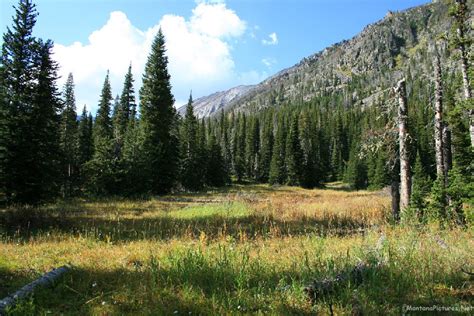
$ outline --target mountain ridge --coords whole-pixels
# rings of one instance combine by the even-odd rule
[[[308,101],[316,96],[346,88],[348,83],[358,80],[366,84],[363,94],[352,96],[348,102],[358,102],[364,105],[369,105],[407,71],[411,75],[429,75],[432,66],[426,62],[426,55],[433,51],[432,43],[450,29],[451,21],[448,15],[448,5],[442,1],[434,1],[426,4],[409,8],[399,11],[389,11],[382,19],[367,25],[357,34],[351,38],[338,42],[302,59],[293,66],[283,69],[259,83],[240,90],[236,87],[197,99],[194,104],[197,117],[212,116],[222,109],[241,111],[275,106],[296,100]],[[447,43],[438,43],[442,61],[449,70],[455,67],[448,57]],[[185,105],[178,110],[183,113]],[[236,88],[240,93],[235,93]]]

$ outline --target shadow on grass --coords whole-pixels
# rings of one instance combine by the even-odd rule
[[[182,315],[248,314],[265,313],[283,315],[310,315],[320,312],[327,312],[327,302],[331,302],[344,313],[356,309],[366,314],[376,314],[382,312],[390,314],[398,314],[404,304],[415,306],[451,306],[472,302],[472,295],[462,297],[437,291],[435,287],[442,285],[448,289],[464,289],[466,280],[461,274],[443,273],[443,269],[434,271],[429,278],[418,279],[416,284],[413,280],[417,271],[412,269],[417,265],[408,258],[370,271],[366,274],[360,286],[348,283],[330,296],[318,301],[315,306],[311,306],[301,289],[313,277],[335,276],[335,269],[322,266],[312,271],[298,265],[288,269],[279,270],[266,265],[258,260],[242,261],[242,257],[213,255],[191,249],[180,253],[171,253],[161,262],[150,260],[134,269],[119,268],[108,270],[74,269],[54,289],[44,289],[36,294],[34,302],[38,312],[50,311],[54,314],[83,315],[101,314],[126,315],[140,314],[163,315],[177,314]]]
[[[153,271],[147,266],[140,270],[117,269],[108,271],[100,271],[81,269],[75,269],[54,288],[44,289],[35,294],[34,303],[37,313],[48,311],[54,314],[85,315],[105,314],[118,315],[171,315],[175,314],[184,315],[211,315],[235,313],[266,313],[271,312],[279,314],[312,315],[306,308],[310,305],[304,304],[300,307],[292,306],[281,300],[281,293],[277,287],[280,276],[274,273],[261,273],[255,281],[245,285],[239,284],[239,274],[227,265],[222,267],[205,265],[199,268],[191,264],[186,271],[177,265]]]
[[[246,239],[293,236],[315,234],[322,236],[331,235],[339,236],[363,233],[368,227],[367,221],[338,216],[318,218],[300,218],[286,221],[274,218],[272,215],[256,214],[251,215],[226,213],[202,216],[198,214],[189,218],[183,218],[162,214],[156,217],[132,218],[126,218],[111,216],[107,218],[97,216],[91,210],[92,216],[87,210],[64,213],[58,212],[40,211],[30,210],[0,212],[0,220],[3,224],[0,228],[0,232],[5,240],[25,241],[32,237],[44,235],[50,233],[62,233],[67,235],[87,237],[111,242],[149,239],[156,240],[164,240],[183,237],[198,238],[204,232],[207,238],[211,239],[230,236],[237,240]]]

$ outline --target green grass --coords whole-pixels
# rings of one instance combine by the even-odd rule
[[[12,208],[1,212],[0,266],[0,296],[5,296],[54,267],[70,263],[74,268],[55,287],[38,291],[32,299],[23,302],[9,313],[16,315],[35,314],[99,315],[191,315],[242,314],[305,315],[328,314],[331,308],[335,314],[348,314],[357,310],[367,314],[401,314],[403,305],[466,307],[472,305],[474,294],[473,278],[461,270],[472,270],[474,263],[474,242],[472,226],[442,230],[436,226],[414,227],[393,226],[387,222],[390,199],[381,192],[350,192],[338,185],[326,190],[308,190],[286,187],[274,188],[263,186],[237,186],[218,191],[168,196],[139,201],[111,199],[91,201],[77,200],[36,208]],[[302,288],[313,280],[332,276],[349,269],[360,261],[374,264],[360,285],[348,284],[312,305]]]

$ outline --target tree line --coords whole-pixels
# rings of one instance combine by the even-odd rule
[[[472,199],[472,147],[470,137],[472,125],[472,99],[465,91],[470,91],[469,80],[472,72],[467,64],[462,66],[463,72],[441,72],[433,62],[434,81],[430,82],[412,75],[409,68],[405,71],[404,96],[407,107],[405,116],[406,143],[399,145],[397,98],[391,87],[380,87],[382,92],[372,106],[363,106],[352,96],[360,91],[368,79],[363,74],[355,75],[341,90],[329,91],[309,100],[285,100],[280,95],[269,96],[279,100],[278,105],[254,111],[236,108],[201,120],[194,115],[192,95],[182,117],[175,111],[167,64],[165,38],[160,30],[156,36],[147,62],[137,105],[131,64],[125,76],[122,92],[114,98],[107,73],[104,82],[95,119],[85,108],[77,120],[73,73],[69,75],[61,94],[56,87],[58,65],[51,58],[52,42],[35,38],[32,34],[37,15],[34,4],[29,0],[20,0],[12,26],[4,35],[1,66],[0,159],[2,195],[7,202],[35,203],[56,198],[86,195],[112,195],[131,196],[166,193],[175,190],[199,190],[205,187],[216,187],[236,182],[250,182],[293,185],[312,188],[331,181],[344,181],[353,189],[379,189],[391,185],[398,193],[400,181],[404,192],[409,186],[408,200],[403,198],[402,215],[423,220],[430,216],[464,220],[462,204]],[[451,38],[451,49],[460,51],[462,65],[468,45],[466,9],[465,1],[456,1],[452,10],[456,37]],[[400,165],[405,167],[410,184],[400,178]],[[459,97],[459,91],[464,91],[463,97]]]

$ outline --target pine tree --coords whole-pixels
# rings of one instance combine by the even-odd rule
[[[120,145],[122,145],[129,122],[130,118],[136,116],[136,109],[134,90],[133,83],[134,81],[132,73],[131,64],[125,77],[124,84],[117,109],[117,113],[114,113],[114,126],[115,138]]]
[[[466,215],[464,211],[463,204],[465,203],[469,204],[471,208],[474,203],[474,181],[472,181],[472,175],[463,173],[461,168],[456,164],[454,164],[454,167],[450,170],[449,175],[450,180],[449,185],[446,191],[450,198],[450,203],[447,208],[447,215],[454,223],[459,224],[465,224],[466,220]]]
[[[1,115],[0,164],[2,187],[8,200],[12,202],[35,203],[53,197],[57,192],[55,171],[59,170],[58,159],[58,113],[60,106],[57,99],[57,92],[55,86],[57,67],[51,56],[52,42],[48,41],[44,42],[35,38],[32,34],[33,28],[36,22],[37,13],[35,5],[29,0],[20,0],[15,10],[12,29],[8,28],[3,37],[0,86],[5,99],[1,101]]]
[[[374,172],[373,181],[370,186],[374,189],[380,189],[389,184],[390,182],[390,177],[387,168],[387,164],[388,158],[385,152],[381,151],[376,157],[375,164],[375,168]]]
[[[437,177],[432,186],[429,197],[429,203],[427,209],[427,219],[433,221],[433,220],[442,221],[447,218],[447,204],[445,184],[444,175],[443,176]]]
[[[321,180],[319,161],[319,148],[318,135],[312,120],[308,114],[309,113],[304,113],[301,120],[301,127],[300,132],[302,155],[302,166],[301,185],[306,188],[312,188],[320,184]]]
[[[211,134],[208,145],[208,156],[206,177],[206,181],[209,186],[217,187],[222,186],[229,182],[228,174],[226,172],[223,158],[221,153],[221,149],[219,143],[218,143],[214,134]]]
[[[100,98],[97,114],[95,121],[94,130],[94,138],[96,142],[100,142],[100,140],[106,140],[108,141],[112,139],[113,131],[112,125],[111,114],[111,103],[113,99],[111,89],[109,78],[109,73],[107,70],[107,74],[105,78]]]
[[[184,119],[182,123],[182,130],[180,143],[181,147],[181,182],[184,187],[191,190],[199,190],[203,185],[203,179],[202,175],[199,171],[202,167],[199,160],[198,135],[198,123],[193,111],[193,102],[191,94],[188,103],[186,107],[186,111]]]
[[[284,184],[287,178],[285,159],[286,155],[285,153],[286,145],[286,138],[285,127],[282,119],[280,119],[276,130],[275,141],[273,148],[272,159],[271,159],[269,175],[269,184]]]
[[[273,127],[272,120],[267,119],[267,123],[263,125],[261,136],[261,141],[259,161],[259,168],[258,181],[263,182],[267,182],[269,179],[270,164],[272,159],[273,141],[274,143],[273,134]]]
[[[249,129],[246,134],[245,143],[245,154],[246,176],[252,179],[256,180],[258,172],[258,168],[260,145],[260,124],[258,118],[249,121]]]
[[[87,176],[87,187],[89,191],[94,194],[101,195],[116,193],[117,189],[116,184],[114,162],[115,158],[113,142],[112,120],[110,114],[111,108],[112,94],[109,79],[109,73],[107,72],[99,102],[99,106],[93,130],[94,152],[92,159],[86,164]]]
[[[167,69],[168,59],[165,54],[166,53],[164,36],[161,29],[153,41],[151,52],[145,67],[145,72],[143,76],[143,84],[140,90],[141,122],[144,132],[144,153],[147,164],[148,177],[147,182],[151,191],[155,193],[161,193],[168,192],[172,189],[176,182],[178,173],[178,140],[174,132],[177,125],[177,119],[174,107],[174,99],[171,93],[170,76]]]
[[[367,168],[364,161],[359,156],[359,149],[358,144],[354,143],[350,152],[349,159],[344,177],[344,181],[350,186],[350,188],[358,190],[367,188]]]
[[[60,116],[61,106],[56,85],[58,66],[56,62],[52,60],[53,43],[49,40],[45,42],[39,40],[37,44],[38,48],[37,61],[36,61],[38,72],[34,101],[32,105],[31,118],[29,125],[32,130],[32,136],[30,148],[36,160],[30,164],[31,170],[31,176],[34,183],[33,201],[42,201],[51,199],[57,196],[59,188],[57,179],[60,177],[61,156],[60,145]]]
[[[244,176],[246,168],[245,153],[245,148],[246,130],[247,126],[246,121],[246,116],[239,113],[234,130],[234,135],[233,140],[235,148],[234,151],[234,167],[233,165],[234,172],[237,178],[237,182],[241,182]]]
[[[80,166],[81,166],[87,162],[92,158],[93,154],[93,136],[92,131],[93,127],[92,125],[93,120],[91,114],[88,113],[85,105],[84,107],[79,121],[78,134],[78,162]]]
[[[294,116],[291,123],[288,135],[286,140],[285,161],[287,173],[287,177],[286,182],[289,185],[298,185],[301,183],[303,159],[302,155],[301,146],[299,138],[298,117]]]
[[[408,213],[412,214],[411,218],[406,220],[411,220],[416,218],[419,220],[423,220],[425,216],[425,210],[427,206],[426,198],[430,192],[431,182],[425,171],[423,167],[419,153],[417,153],[416,161],[414,168],[412,186],[412,193],[410,201]]]
[[[225,166],[226,174],[230,174],[232,167],[232,156],[230,143],[229,138],[229,125],[227,116],[225,114],[223,109],[222,109],[220,117],[221,133],[221,138],[220,143],[222,150],[222,154],[224,161]]]
[[[63,195],[68,197],[71,196],[76,188],[79,169],[78,152],[78,128],[74,88],[74,82],[72,73],[70,73],[65,84],[63,92],[63,98],[64,108],[61,117],[61,148],[63,156],[63,165],[62,169],[63,173]]]

